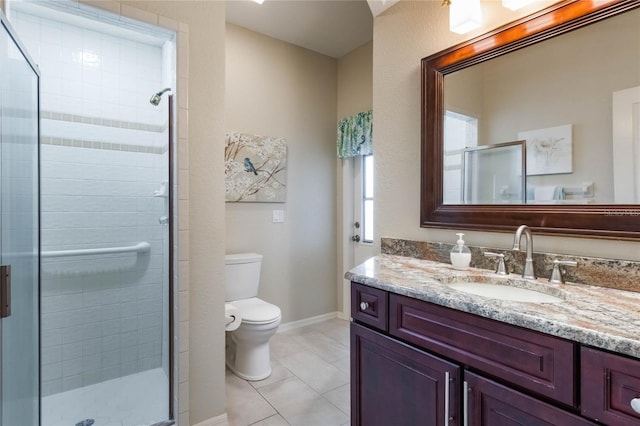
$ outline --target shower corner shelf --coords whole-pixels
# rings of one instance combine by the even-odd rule
[[[168,198],[168,184],[165,180],[161,185],[159,189],[153,192],[153,196],[156,197]]]

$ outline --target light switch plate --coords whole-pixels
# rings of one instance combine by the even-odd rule
[[[272,213],[272,219],[273,223],[285,223],[284,210],[273,210]]]

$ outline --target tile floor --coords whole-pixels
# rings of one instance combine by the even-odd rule
[[[349,334],[349,320],[332,319],[285,332],[278,333],[271,338],[271,358],[273,371],[270,377],[261,381],[251,382],[238,378],[227,368],[226,381],[227,413],[229,426],[278,426],[282,425],[321,426],[336,426],[349,425],[350,417]]]

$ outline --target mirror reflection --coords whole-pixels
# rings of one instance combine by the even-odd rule
[[[525,159],[524,140],[516,142],[481,146],[464,149],[461,166],[463,179],[461,183],[464,204],[477,204],[512,203],[521,204],[525,202],[525,176],[523,172]]]
[[[629,12],[446,75],[444,82],[444,204],[640,204],[640,24],[640,9]],[[464,166],[464,158],[470,152],[480,153],[477,148],[525,140],[524,161],[519,180],[516,172],[522,159],[512,155],[498,155],[483,167],[482,173]],[[488,158],[475,155],[476,166]],[[502,182],[505,176],[513,173],[511,182]],[[524,191],[519,185],[524,181]]]

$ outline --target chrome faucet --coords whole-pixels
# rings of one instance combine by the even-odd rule
[[[533,251],[533,239],[532,234],[530,228],[526,225],[521,225],[517,230],[515,234],[513,248],[514,251],[521,251],[520,246],[521,239],[523,232],[526,238],[526,257],[522,277],[529,279],[536,279],[532,255]]]

